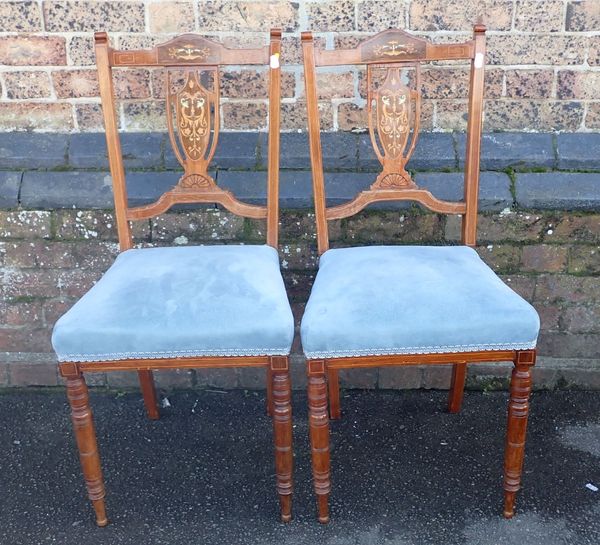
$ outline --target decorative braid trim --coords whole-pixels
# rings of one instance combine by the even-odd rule
[[[379,349],[375,348],[331,351],[305,351],[305,356],[310,359],[323,359],[345,357],[379,356],[394,355],[432,354],[486,351],[517,350],[528,350],[536,348],[537,340],[527,343],[494,343],[475,345],[454,345],[432,346],[409,347],[389,349]]]
[[[183,357],[202,357],[206,356],[221,357],[244,356],[286,356],[290,354],[290,347],[285,348],[263,349],[225,349],[203,350],[187,350],[164,352],[160,351],[152,352],[120,352],[101,354],[57,354],[57,358],[59,362],[97,362],[127,360],[150,359],[169,359]]]

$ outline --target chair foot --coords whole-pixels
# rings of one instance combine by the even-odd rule
[[[148,370],[139,370],[138,375],[141,389],[148,418],[152,420],[158,420],[160,416],[154,381],[152,371]]]
[[[516,496],[516,492],[505,492],[504,499],[504,507],[503,516],[507,519],[511,519],[514,515],[514,507]]]
[[[448,401],[448,412],[453,413],[459,413],[462,406],[464,391],[466,376],[467,365],[466,362],[461,362],[453,365],[452,370],[452,378]]]
[[[529,398],[531,390],[531,367],[535,364],[536,356],[535,349],[526,351],[519,351],[515,357],[511,380],[504,466],[504,518],[511,518],[514,514],[514,507],[517,493],[520,488],[525,446],[527,424],[529,409]]]
[[[327,369],[327,381],[329,393],[329,411],[330,419],[335,420],[341,419],[340,397],[339,376],[339,369]]]
[[[325,361],[321,360],[307,360],[308,378],[309,430],[310,434],[314,487],[318,502],[318,520],[322,523],[327,523],[329,519],[329,512],[328,501],[331,488],[330,475],[329,430],[329,421],[327,409],[327,387],[325,377]]]
[[[98,527],[104,527],[108,525],[108,520],[106,514],[105,507],[105,503],[103,499],[101,500],[96,500],[92,501],[95,512],[96,518],[96,523]]]
[[[273,400],[272,404],[275,453],[276,485],[280,500],[281,512],[281,520],[285,522],[291,521],[292,480],[293,464],[292,431],[291,386],[289,371],[289,357],[273,356],[270,360],[270,375],[272,379],[272,392]]]
[[[321,524],[325,524],[329,523],[330,519],[329,514],[329,494],[321,495],[317,496],[318,506],[318,520]]]
[[[285,495],[280,494],[279,498],[280,498],[281,521],[285,523],[290,522],[292,518],[291,512],[292,498],[291,494]]]

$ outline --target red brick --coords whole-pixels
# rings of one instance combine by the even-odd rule
[[[40,7],[38,2],[30,1],[14,1],[4,0],[0,5],[0,32],[36,32],[42,30],[42,20]]]
[[[0,324],[7,326],[20,326],[39,327],[43,325],[42,303],[40,300],[22,301],[4,301],[0,302]]]
[[[144,3],[140,1],[97,1],[93,2],[85,1],[57,1],[45,0],[44,5],[44,13],[46,30],[50,32],[91,32],[96,31],[119,32],[145,32],[145,16]]]
[[[552,97],[552,93],[554,74],[552,70],[506,70],[506,95],[511,98],[548,98]]]
[[[54,66],[66,64],[66,44],[64,38],[55,36],[2,36],[0,39],[0,64],[11,65],[31,66],[38,65],[52,65]]]
[[[47,352],[52,352],[52,347],[50,343],[51,332],[49,329],[32,327],[11,328],[5,327],[0,327],[0,352],[32,352],[36,353]]]
[[[597,278],[566,275],[555,275],[545,274],[538,277],[536,286],[535,299],[538,301],[555,302],[559,302],[563,301],[576,303],[590,301],[600,301],[600,283]]]
[[[55,362],[47,361],[33,362],[15,361],[8,364],[10,386],[56,386],[58,382],[57,364]]]
[[[237,130],[263,130],[267,128],[268,121],[267,114],[267,105],[263,102],[228,102],[223,104],[222,109],[223,113],[223,117],[222,121],[225,128]]]
[[[194,14],[192,2],[164,2],[153,3],[148,6],[148,14],[151,33],[177,33],[194,32]]]
[[[332,0],[334,1],[312,2],[306,2],[306,9],[308,16],[308,25],[311,30],[317,32],[331,32],[350,31],[354,30],[354,2],[347,0]]]
[[[5,102],[0,104],[0,130],[6,131],[19,130],[38,130],[62,132],[71,130],[73,126],[73,120],[72,109],[71,104],[55,103],[20,102],[16,103]]]
[[[535,307],[540,317],[541,329],[545,331],[553,331],[559,329],[559,318],[561,314],[560,308],[554,305],[539,305],[539,304]]]
[[[42,71],[22,71],[18,72],[8,72],[4,73],[4,80],[6,88],[6,94],[8,99],[20,99],[47,98],[51,96],[51,90],[50,79],[47,73]]]
[[[596,246],[575,246],[570,249],[569,256],[569,264],[568,269],[570,273],[581,274],[596,274],[600,273],[600,247]]]
[[[412,0],[410,4],[410,28],[414,30],[434,31],[439,30],[471,30],[474,23],[480,17],[490,30],[510,30],[513,4],[511,0]]]
[[[523,271],[546,272],[560,272],[565,269],[567,258],[567,249],[560,246],[540,244],[538,245],[525,246],[523,249]]]
[[[580,305],[568,307],[563,311],[562,321],[564,329],[572,333],[588,333],[600,331],[600,305]]]

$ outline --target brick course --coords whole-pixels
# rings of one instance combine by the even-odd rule
[[[597,90],[600,77],[600,38],[597,34],[600,6],[595,0],[578,1],[564,0],[406,0],[402,2],[362,0],[295,1],[275,0],[135,0],[129,1],[47,0],[0,2],[0,131],[24,130],[65,131],[96,131],[101,127],[92,40],[94,30],[108,30],[115,45],[122,48],[149,47],[182,32],[196,32],[222,40],[229,46],[256,46],[266,43],[270,26],[283,27],[284,103],[283,130],[305,129],[302,74],[298,32],[309,29],[314,31],[320,46],[351,47],[370,34],[396,25],[438,42],[469,38],[471,25],[480,16],[489,28],[486,119],[486,130],[587,132],[600,130],[600,96]],[[424,81],[424,100],[421,126],[428,130],[464,130],[467,65],[454,63],[448,70],[429,70]],[[320,76],[324,84],[321,96],[325,130],[365,129],[363,81],[359,69]],[[149,82],[146,74],[137,73],[116,84],[122,102],[119,119],[122,131],[155,130],[163,111],[162,88]],[[249,127],[265,93],[264,83],[249,78],[245,71],[227,75],[226,98],[236,100],[235,107],[224,102],[223,127],[239,131]],[[44,105],[44,116],[27,117],[26,110]],[[238,90],[251,88],[251,101],[239,96]]]
[[[71,210],[0,212],[0,258],[3,272],[0,290],[3,300],[0,310],[0,350],[12,353],[0,359],[0,375],[5,364],[8,385],[56,385],[57,381],[49,338],[53,324],[106,270],[117,253],[115,224],[111,213],[103,210]],[[554,387],[559,376],[568,376],[569,383],[581,385],[577,369],[599,357],[600,325],[600,246],[600,213],[530,212],[504,210],[500,212],[481,213],[479,219],[479,254],[504,280],[535,306],[541,316],[540,361],[552,360],[553,372],[539,372],[537,387]],[[406,209],[370,211],[331,225],[333,246],[359,245],[367,243],[418,244],[456,243],[455,219]],[[264,241],[264,225],[260,222],[241,219],[223,210],[200,209],[192,211],[170,212],[154,220],[135,223],[136,241],[143,245],[186,244],[209,244],[215,241],[257,243]],[[297,320],[301,317],[317,265],[314,218],[309,211],[284,210],[282,214],[280,252],[283,273]],[[349,387],[412,388],[447,388],[450,370],[415,367],[409,370],[378,370],[343,375],[343,383]],[[262,383],[258,372],[233,373],[202,371],[159,374],[159,385],[164,388],[201,387],[231,387],[260,388]],[[501,387],[506,383],[497,379],[505,371],[475,365],[470,371],[469,385],[475,388]],[[136,386],[135,375],[112,377],[96,376],[96,384],[120,388]],[[303,379],[301,348],[297,339],[294,345],[294,360],[300,387]]]

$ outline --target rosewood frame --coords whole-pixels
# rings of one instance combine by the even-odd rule
[[[382,201],[413,200],[438,213],[462,215],[462,243],[472,247],[476,243],[477,209],[484,82],[485,26],[476,24],[473,39],[465,43],[435,44],[396,29],[382,32],[363,42],[355,48],[330,51],[315,49],[311,32],[302,33],[302,39],[310,148],[319,256],[329,249],[328,221],[348,217],[359,212],[369,204]],[[382,175],[395,172],[388,168],[376,146],[372,119],[371,66],[398,67],[414,66],[423,62],[458,59],[469,60],[471,64],[464,186],[464,200],[460,202],[440,201],[428,191],[418,188],[403,167],[411,153],[418,127],[418,118],[413,127],[413,141],[407,155],[399,157],[392,166],[398,175],[389,186],[378,183]],[[535,364],[536,350],[505,350],[462,353],[346,357],[307,360],[309,420],[314,485],[318,506],[318,520],[323,523],[329,522],[330,470],[329,419],[340,419],[339,369],[425,364],[452,364],[452,380],[448,403],[448,412],[457,413],[462,405],[467,363],[512,361],[514,365],[511,382],[504,469],[504,517],[513,517],[516,492],[520,488],[531,382],[531,367]],[[347,203],[327,208],[326,203],[322,159],[316,78],[317,66],[367,65],[369,126],[376,153],[383,167],[383,171],[372,186]]]
[[[217,42],[192,34],[183,35],[149,50],[121,51],[110,48],[107,33],[95,33],[95,48],[110,169],[112,177],[120,251],[129,250],[133,246],[130,222],[158,215],[177,203],[219,203],[232,212],[245,217],[265,218],[267,222],[267,244],[277,249],[279,207],[278,200],[280,101],[280,65],[269,61],[280,56],[281,30],[271,30],[270,45],[256,49],[229,49]],[[185,69],[189,73],[202,69],[213,70],[218,93],[218,69],[220,65],[269,65],[269,142],[267,186],[267,207],[250,205],[237,200],[232,194],[217,187],[206,172],[215,146],[207,158],[193,157],[184,149],[183,165],[185,174],[172,190],[166,192],[153,205],[128,207],[123,160],[117,125],[112,75],[112,67],[162,66],[167,70],[174,68]],[[97,526],[108,525],[104,501],[105,493],[96,437],[84,372],[137,371],[149,419],[159,419],[159,414],[152,370],[188,368],[220,368],[265,367],[267,381],[267,413],[272,416],[274,433],[276,488],[279,496],[282,522],[291,521],[292,472],[293,468],[292,445],[291,390],[288,356],[241,356],[237,357],[206,357],[88,362],[63,362],[59,364],[60,373],[65,378],[77,445],[89,497],[94,507]],[[214,125],[214,140],[220,128]],[[171,142],[175,138],[170,130]],[[173,115],[169,108],[167,115]]]

